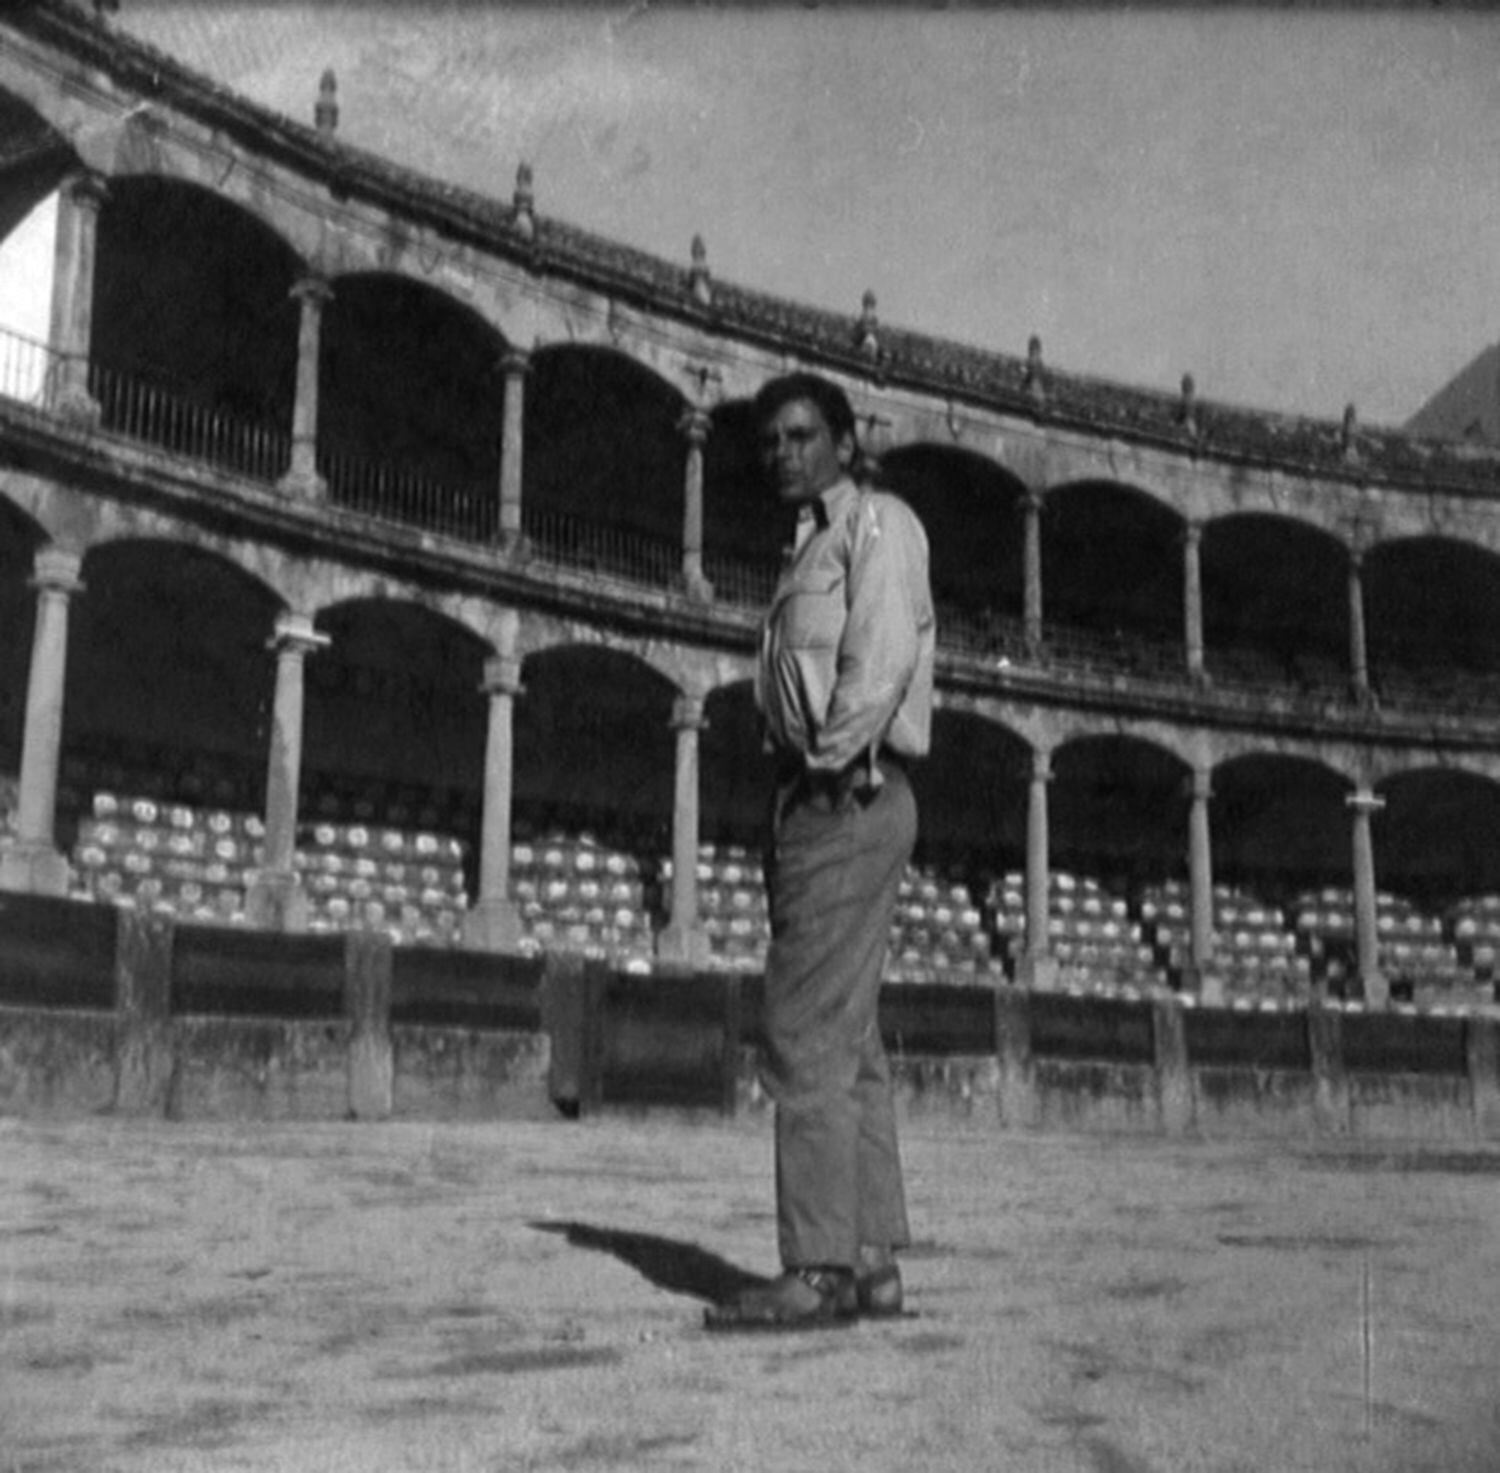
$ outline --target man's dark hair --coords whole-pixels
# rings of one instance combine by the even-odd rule
[[[858,445],[855,416],[847,396],[838,385],[819,375],[809,372],[795,372],[769,380],[756,394],[753,403],[756,426],[763,427],[786,404],[801,400],[811,401],[820,410],[836,444],[847,434]]]

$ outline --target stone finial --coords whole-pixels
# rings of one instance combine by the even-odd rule
[[[320,80],[317,101],[315,107],[315,125],[319,132],[331,135],[336,131],[339,117],[339,109],[337,101],[337,83],[334,70],[330,67],[324,71]]]
[[[1354,403],[1349,403],[1345,408],[1342,419],[1340,440],[1343,454],[1346,459],[1355,459],[1358,453],[1357,437],[1358,425],[1357,411]]]
[[[707,307],[712,304],[712,288],[711,277],[708,265],[706,245],[701,234],[694,234],[691,243],[691,262],[689,276],[689,283],[691,294],[700,305]]]
[[[856,341],[860,351],[869,359],[876,360],[881,352],[878,333],[879,325],[876,296],[873,290],[867,288],[862,297],[861,314],[856,325]]]
[[[1189,435],[1197,435],[1198,428],[1195,379],[1191,373],[1185,373],[1181,380],[1181,394],[1178,412],[1178,420]]]
[[[522,161],[517,168],[512,203],[513,212],[512,223],[517,232],[528,240],[534,238],[535,230],[533,171],[529,163]]]
[[[1025,372],[1025,384],[1033,400],[1038,404],[1044,403],[1046,398],[1045,369],[1043,359],[1042,342],[1040,336],[1034,334],[1029,338]]]

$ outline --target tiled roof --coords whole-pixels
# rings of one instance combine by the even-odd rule
[[[1198,399],[1186,423],[1182,396],[1044,368],[1033,376],[1025,359],[889,326],[877,327],[878,356],[861,351],[858,319],[715,280],[708,307],[695,300],[689,268],[548,217],[536,215],[530,237],[517,229],[514,205],[405,168],[249,101],[144,42],[115,31],[69,0],[30,0],[11,13],[12,22],[102,69],[123,85],[170,100],[173,106],[203,118],[255,148],[329,181],[331,188],[364,195],[499,253],[575,279],[662,313],[706,321],[737,335],[767,342],[833,366],[1084,431],[1191,449],[1206,458],[1282,468],[1301,473],[1492,494],[1500,489],[1500,454],[1440,440],[1421,440],[1396,431],[1276,414]]]

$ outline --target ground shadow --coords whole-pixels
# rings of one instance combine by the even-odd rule
[[[658,1288],[693,1296],[713,1304],[725,1303],[744,1289],[769,1283],[765,1277],[743,1270],[694,1244],[653,1235],[594,1226],[585,1223],[534,1221],[529,1225],[539,1231],[563,1235],[570,1245],[608,1252],[634,1268]]]

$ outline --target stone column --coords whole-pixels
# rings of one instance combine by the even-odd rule
[[[276,679],[268,766],[262,864],[248,887],[246,909],[251,923],[270,929],[292,931],[305,930],[308,904],[295,868],[296,828],[299,802],[304,710],[304,670],[306,655],[329,644],[328,636],[315,632],[310,616],[288,612],[278,618],[269,647],[277,651]]]
[[[32,586],[38,592],[24,724],[15,837],[0,848],[0,889],[51,895],[67,894],[71,869],[55,843],[55,813],[63,722],[70,599],[84,588],[78,577],[82,561],[78,554],[55,547],[46,547],[36,553]]]
[[[672,880],[669,922],[658,938],[657,952],[659,959],[677,969],[692,970],[706,965],[710,945],[698,913],[697,865],[699,838],[699,733],[705,724],[702,697],[684,693],[674,704],[671,721],[677,736],[674,793]]]
[[[326,482],[318,472],[316,463],[322,310],[333,295],[330,285],[320,275],[312,274],[302,278],[293,286],[291,294],[300,304],[297,369],[290,468],[280,483],[283,489],[297,495],[319,498],[326,494]]]
[[[1191,521],[1186,524],[1183,537],[1184,575],[1184,633],[1187,670],[1192,678],[1200,681],[1204,675],[1204,642],[1200,552],[1202,531],[1201,525]]]
[[[513,718],[515,698],[522,693],[520,658],[513,653],[503,653],[486,661],[482,689],[489,697],[479,881],[479,895],[464,920],[463,937],[466,947],[491,951],[515,951],[523,934],[520,912],[509,894],[514,762]]]
[[[1372,1007],[1384,1007],[1389,1001],[1389,986],[1379,969],[1377,895],[1371,821],[1372,815],[1384,807],[1384,800],[1363,784],[1346,801],[1353,814],[1352,833],[1353,886],[1357,972],[1366,1003]]]
[[[1040,519],[1042,504],[1041,493],[1027,492],[1024,502],[1023,579],[1024,636],[1028,648],[1034,650],[1040,646],[1043,635],[1043,599]]]
[[[67,418],[94,424],[99,420],[102,409],[88,388],[98,218],[107,193],[106,180],[90,171],[72,174],[59,190],[49,339],[57,360],[48,398],[50,409]]]
[[[1190,919],[1189,968],[1191,985],[1206,1003],[1217,1004],[1223,1001],[1223,980],[1214,971],[1214,923],[1211,837],[1208,803],[1212,795],[1209,769],[1195,766],[1191,779],[1189,818],[1189,863]]]
[[[1049,922],[1050,912],[1049,897],[1050,873],[1047,787],[1051,780],[1050,751],[1039,748],[1034,751],[1029,790],[1025,886],[1026,912],[1025,949],[1020,970],[1020,980],[1035,990],[1047,990],[1056,986],[1057,965],[1050,948]]]
[[[1348,585],[1350,659],[1351,682],[1354,694],[1359,701],[1365,702],[1370,695],[1364,605],[1362,585],[1362,552],[1352,551],[1349,562]]]
[[[704,519],[703,494],[703,448],[710,429],[710,418],[706,411],[695,407],[688,410],[679,422],[679,428],[687,440],[684,495],[682,584],[689,597],[705,601],[712,600],[713,590],[705,575],[703,565]]]
[[[518,546],[522,539],[522,501],[523,491],[525,382],[530,366],[530,354],[511,347],[502,357],[501,366],[504,377],[504,391],[500,471],[499,542],[508,549]]]

